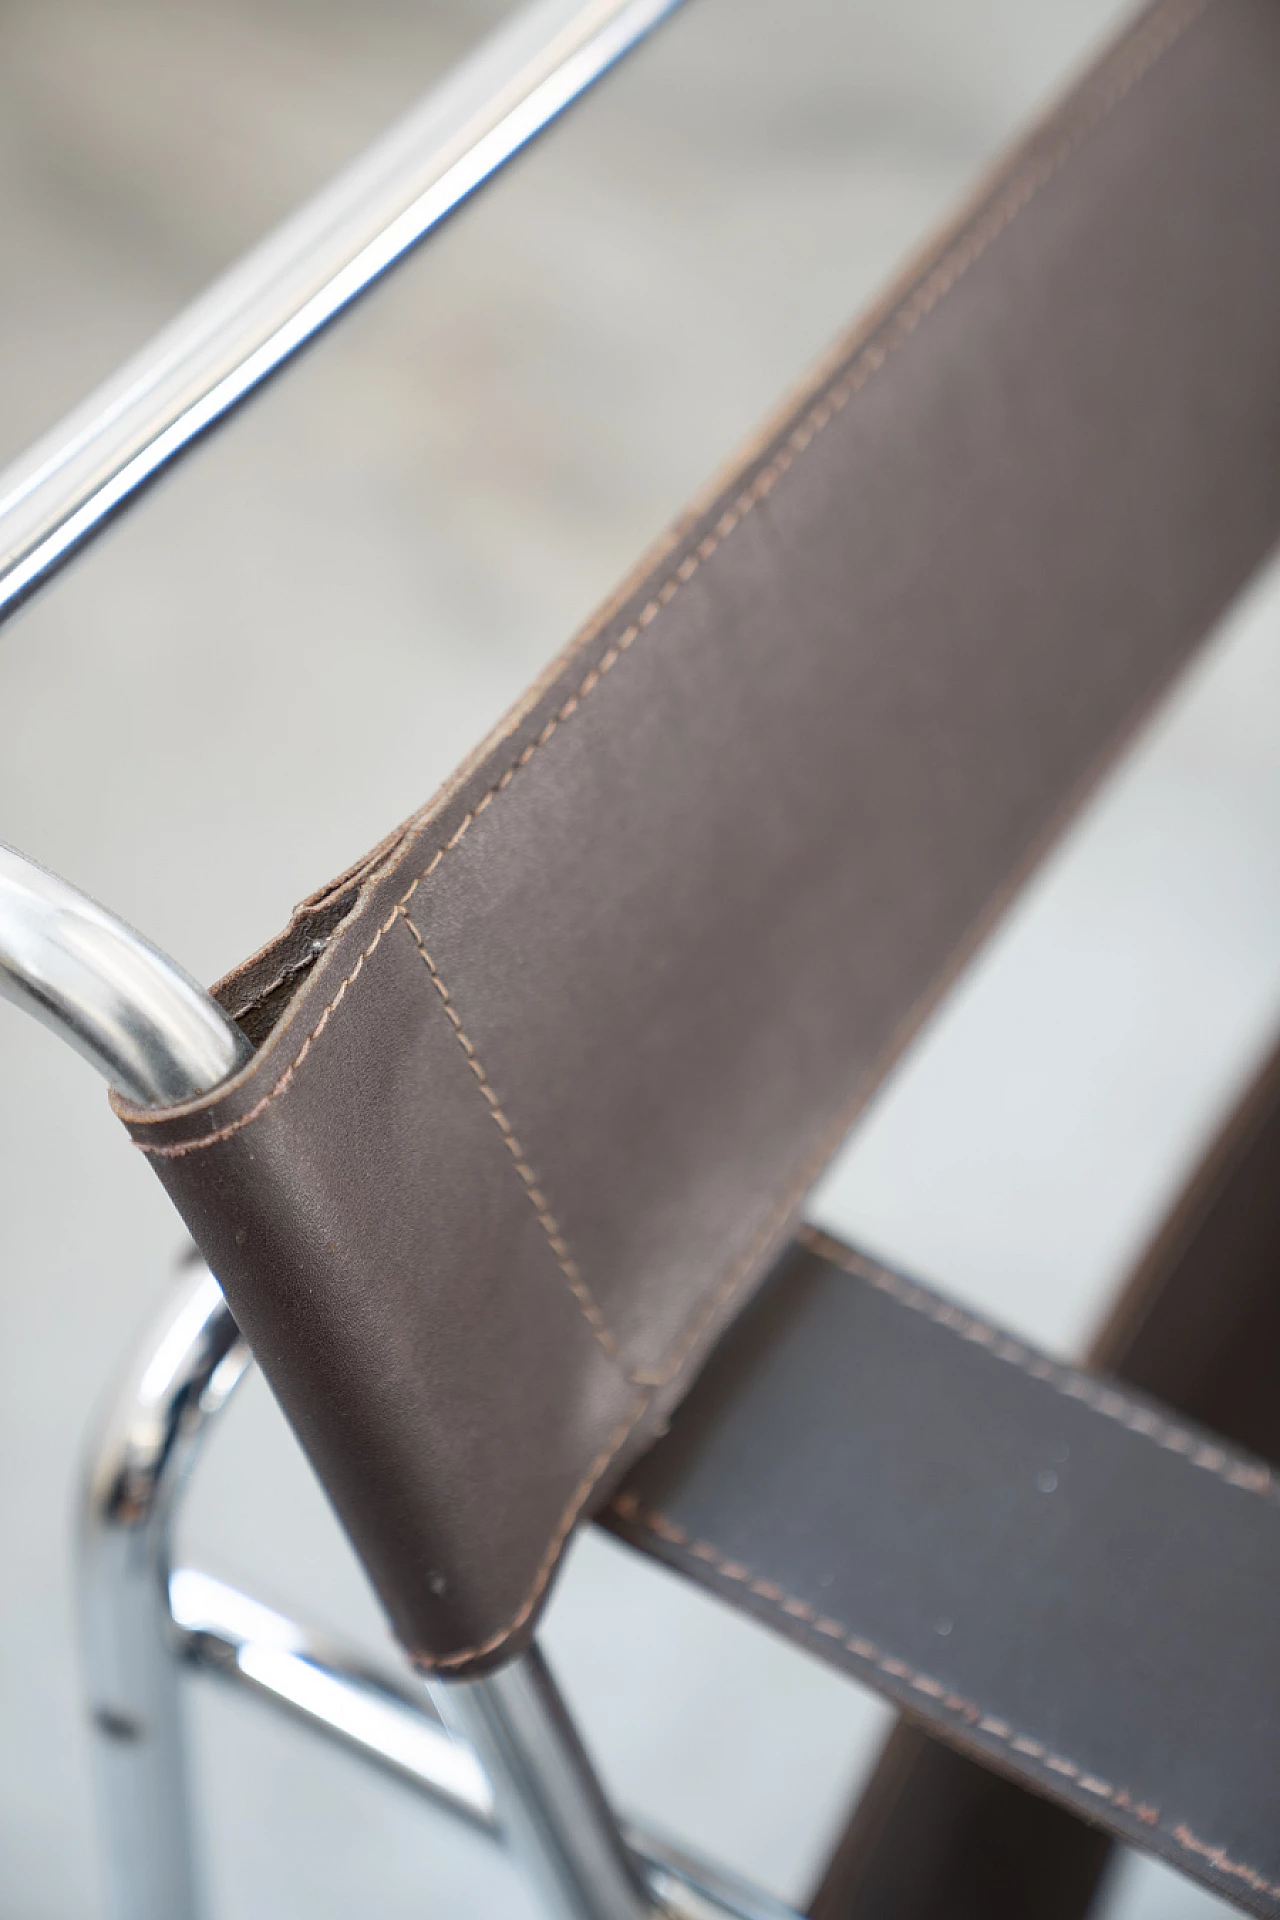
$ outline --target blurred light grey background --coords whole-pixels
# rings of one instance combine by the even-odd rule
[[[274,932],[294,901],[348,863],[422,800],[988,160],[1128,11],[1114,0],[691,0],[684,12],[219,439],[196,456],[3,635],[0,835],[91,890],[209,981]],[[1280,1019],[1279,581],[1262,580],[935,1019],[813,1200],[817,1215],[1064,1353],[1078,1350],[1177,1180]],[[503,10],[486,0],[2,0],[0,31],[0,460],[20,449],[431,83]],[[1,1005],[3,1559],[0,1563],[0,1914],[23,1920],[92,1920],[102,1896],[74,1642],[69,1545],[78,1449],[103,1385],[166,1285],[182,1234],[84,1066]],[[804,1893],[888,1724],[873,1699],[608,1544],[582,1541],[550,1611],[548,1647],[619,1800],[789,1897]],[[215,1920],[529,1914],[524,1896],[486,1846],[244,1702],[199,1689],[191,1700]],[[381,1645],[378,1613],[267,1394],[255,1382],[214,1444],[191,1505],[185,1551],[274,1601]],[[1127,1860],[1107,1891],[1107,1920],[1193,1920],[1221,1909],[1162,1869]]]

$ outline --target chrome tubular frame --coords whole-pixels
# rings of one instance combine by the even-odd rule
[[[108,382],[0,476],[0,622],[37,590],[151,480],[255,390],[440,223],[678,5],[680,0],[535,0],[508,21],[365,154],[214,285]],[[0,848],[0,994],[18,1002],[88,1058],[118,1091],[143,1104],[166,1104],[210,1089],[242,1065],[251,1051],[234,1025],[191,979],[124,924],[12,849]]]
[[[218,1085],[251,1057],[249,1042],[208,993],[136,932],[75,889],[10,848],[0,845],[0,995],[20,1005],[83,1055],[119,1092],[145,1106],[179,1101]]]
[[[538,1651],[479,1681],[427,1685],[415,1675],[328,1641],[201,1570],[170,1566],[170,1543],[178,1502],[202,1444],[252,1362],[214,1278],[198,1262],[188,1269],[133,1360],[88,1464],[81,1524],[82,1608],[93,1720],[108,1828],[109,1860],[117,1920],[195,1920],[200,1911],[197,1853],[186,1791],[181,1672],[206,1673],[255,1695],[514,1851],[558,1920],[633,1920],[662,1914],[674,1920],[798,1920],[789,1908],[647,1831],[615,1821],[549,1672]]]
[[[199,1908],[190,1807],[169,1591],[169,1543],[172,1511],[202,1432],[248,1368],[251,1359],[213,1277],[204,1269],[159,1318],[122,1384],[90,1462],[83,1491],[80,1556],[82,1654],[98,1754],[97,1772],[105,1831],[109,1890],[116,1920],[196,1920]]]
[[[202,1903],[185,1766],[179,1673],[184,1665],[241,1685],[513,1848],[557,1920],[795,1920],[783,1906],[615,1819],[538,1651],[485,1678],[435,1687],[330,1644],[206,1574],[169,1565],[173,1510],[203,1438],[251,1363],[216,1281],[203,1267],[184,1281],[129,1370],[85,1475],[80,1558],[84,1650],[107,1822],[112,1903],[119,1920],[196,1920]],[[366,155],[228,275],[0,480],[0,621],[34,592],[150,480],[251,393],[672,10],[679,0],[535,0]],[[0,990],[69,1041],[127,1098],[144,1105],[170,1104],[206,1091],[237,1071],[251,1053],[238,1028],[210,996],[127,926],[19,854],[0,848]]]
[[[89,399],[0,477],[0,620],[13,611],[139,490],[282,365],[431,231],[669,13],[680,0],[535,0],[507,22],[363,156],[213,286]]]

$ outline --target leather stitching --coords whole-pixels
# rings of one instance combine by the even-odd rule
[[[1007,1743],[1013,1750],[1061,1778],[1070,1779],[1084,1791],[1130,1811],[1145,1825],[1157,1826],[1160,1816],[1158,1807],[1133,1800],[1129,1793],[1079,1767],[947,1687],[943,1682],[882,1651],[874,1642],[853,1633],[841,1622],[822,1613],[705,1541],[697,1538],[659,1512],[643,1509],[634,1495],[623,1494],[614,1501],[612,1510],[631,1531],[645,1532],[711,1567],[723,1578],[740,1585],[780,1613],[841,1646],[861,1662],[908,1686],[978,1731]]]
[[[655,1511],[643,1509],[635,1495],[619,1495],[612,1510],[627,1528],[649,1534],[714,1568],[721,1577],[739,1584],[783,1615],[840,1644],[859,1661],[878,1669],[1057,1777],[1168,1834],[1182,1847],[1258,1893],[1280,1898],[1280,1887],[1246,1864],[1233,1860],[1223,1848],[1201,1840],[1184,1822],[1163,1826],[1158,1808],[1133,1797],[960,1696],[932,1676],[919,1671],[810,1605]],[[1019,1368],[1041,1383],[1240,1490],[1268,1499],[1275,1497],[1275,1476],[1267,1467],[1244,1462],[1101,1381],[1045,1358],[985,1321],[806,1225],[797,1238],[818,1256],[870,1284],[909,1311],[919,1313],[964,1340],[984,1347],[998,1360]]]
[[[399,910],[492,1116],[500,1132],[556,1260],[580,1308],[608,1357],[631,1379],[621,1349],[587,1285],[530,1166],[519,1141],[495,1093],[474,1046],[466,1032],[446,986],[406,907]]]
[[[642,1508],[634,1495],[619,1495],[611,1509],[631,1533],[645,1533],[714,1569],[720,1577],[739,1585],[779,1613],[836,1643],[863,1665],[874,1668],[965,1723],[971,1729],[1001,1743],[1036,1768],[1133,1817],[1145,1827],[1170,1835],[1181,1847],[1210,1861],[1222,1873],[1240,1880],[1256,1892],[1280,1897],[1280,1888],[1255,1869],[1231,1859],[1222,1848],[1200,1841],[1182,1821],[1170,1827],[1162,1822],[1160,1810],[1051,1749],[947,1687],[945,1683],[880,1649],[874,1642],[850,1632],[842,1622],[825,1615],[704,1540],[698,1539],[660,1513]]]
[[[597,1483],[628,1439],[649,1404],[648,1396],[642,1394],[599,1452],[578,1483],[560,1519],[527,1595],[513,1618],[480,1645],[446,1656],[434,1656],[421,1651],[410,1650],[409,1657],[415,1666],[426,1672],[451,1671],[496,1652],[524,1625],[534,1611],[554,1571],[560,1552]]]
[[[732,503],[587,674],[579,686],[481,798],[402,895],[341,982],[281,1079],[241,1116],[193,1140],[154,1145],[134,1139],[141,1151],[158,1158],[179,1158],[223,1141],[252,1124],[287,1088],[395,919],[479,818],[581,705],[645,631],[854,397],[872,379],[1039,192],[1059,172],[1175,42],[1216,2],[1212,0],[1189,0],[1185,5],[1169,5],[1151,32],[1141,33],[1117,65],[1112,81],[1080,123],[1049,155],[1028,163],[944,255],[882,327],[817,399],[771,460]],[[576,1492],[525,1602],[508,1626],[482,1646],[434,1663],[437,1667],[456,1668],[496,1650],[529,1616],[546,1585],[563,1542],[600,1476],[643,1410],[643,1404],[599,1457]],[[676,1353],[659,1373],[634,1376],[638,1384],[661,1385],[674,1379],[717,1313],[749,1273],[757,1253],[794,1208],[800,1188],[779,1207],[746,1256],[732,1265],[686,1329]],[[388,873],[408,857],[423,829],[408,834]],[[130,1116],[130,1127],[164,1122],[164,1114]]]
[[[1047,1386],[1156,1445],[1186,1459],[1189,1464],[1213,1474],[1235,1488],[1273,1501],[1276,1491],[1276,1475],[1264,1464],[1247,1462],[1132,1399],[1104,1381],[1046,1358],[956,1305],[933,1294],[828,1237],[819,1230],[805,1225],[798,1234],[799,1240],[820,1257],[862,1279],[903,1306],[956,1333],[962,1339],[985,1347],[995,1358],[1020,1369]]]
[[[1174,1838],[1188,1851],[1206,1859],[1224,1875],[1239,1879],[1254,1891],[1274,1896],[1280,1895],[1280,1887],[1270,1882],[1255,1870],[1230,1858],[1223,1848],[1201,1841],[1184,1823],[1180,1822],[1172,1829]]]
[[[320,1015],[316,1025],[301,1046],[297,1055],[279,1081],[237,1119],[191,1141],[157,1145],[133,1139],[140,1152],[156,1158],[180,1158],[225,1140],[252,1124],[290,1085],[349,991],[394,923],[399,911],[397,907],[375,934]],[[128,1124],[131,1131],[141,1124],[161,1124],[166,1116],[159,1111],[148,1114],[129,1114]]]
[[[1216,0],[1191,0],[1141,43],[1136,57],[1122,65],[1116,79],[1081,125],[1049,156],[1028,166],[923,280],[872,341],[856,354],[849,369],[826,389],[769,464],[739,496],[601,658],[576,690],[463,819],[398,901],[335,992],[290,1067],[266,1094],[237,1119],[194,1140],[155,1145],[135,1140],[142,1153],[173,1159],[212,1146],[247,1127],[285,1090],[369,958],[405,906],[481,816],[565,721],[569,720],[643,632],[786,473],[857,392],[866,385],[1030,201],[1071,158],[1154,65]],[[130,1114],[129,1126],[163,1124],[165,1114]],[[395,864],[407,857],[420,834],[409,834]]]

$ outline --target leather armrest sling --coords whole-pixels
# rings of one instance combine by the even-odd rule
[[[525,1645],[571,1527],[604,1505],[657,1436],[790,1237],[806,1187],[1009,896],[1274,540],[1280,521],[1280,255],[1271,241],[1280,145],[1280,14],[1269,0],[1167,0],[1144,15],[812,379],[435,799],[353,871],[301,907],[283,936],[218,989],[258,1048],[237,1078],[185,1107],[122,1114],[191,1226],[415,1660],[447,1674],[475,1671]],[[1001,1379],[1094,1435],[1138,1437],[1012,1365]],[[939,1322],[861,1272],[864,1297],[923,1352]],[[1035,1761],[1053,1792],[1093,1793],[1010,1737],[985,1743],[997,1765]],[[1148,1440],[1144,1463],[1194,1499],[1207,1478]],[[1106,1817],[1149,1838],[1144,1807],[1109,1775]],[[1217,1478],[1215,1485],[1264,1511],[1266,1496]],[[1255,1875],[1272,1900],[1280,1857]]]
[[[1273,1356],[1280,1347],[1280,1053],[1274,1050],[1212,1143],[1118,1297],[1088,1363],[1280,1467],[1280,1397],[1275,1393]],[[1110,1855],[1105,1831],[1024,1788],[1038,1784],[1029,1773],[1022,1788],[967,1756],[964,1732],[944,1747],[917,1721],[902,1720],[889,1738],[869,1785],[859,1796],[807,1911],[817,1920],[931,1920],[939,1910],[963,1920],[1081,1920]],[[1230,1776],[1242,1762],[1199,1738],[1194,1747],[1206,1776]],[[1057,1646],[1045,1646],[1039,1672],[1048,1691],[1065,1684]],[[699,1418],[698,1400],[709,1387],[705,1374],[674,1428]],[[633,1527],[627,1536],[645,1551],[670,1548]],[[1195,1677],[1213,1683],[1212,1660],[1187,1662]],[[706,1581],[707,1565],[688,1556],[680,1570]],[[1143,1738],[1157,1751],[1168,1727],[1147,1726]],[[1271,1814],[1264,1801],[1259,1815],[1265,1831]],[[1103,1611],[1113,1585],[1106,1575]]]

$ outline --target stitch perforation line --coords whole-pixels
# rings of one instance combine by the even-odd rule
[[[626,1443],[647,1408],[649,1397],[641,1393],[582,1475],[564,1509],[541,1560],[530,1588],[514,1616],[481,1644],[444,1657],[410,1649],[409,1658],[424,1673],[452,1671],[493,1654],[503,1647],[530,1618],[549,1582],[562,1549],[598,1481]]]
[[[1272,1501],[1276,1494],[1276,1476],[1265,1464],[1248,1462],[1119,1391],[1113,1384],[1052,1360],[948,1300],[939,1297],[806,1224],[796,1236],[803,1245],[907,1308],[948,1329],[965,1341],[984,1347],[997,1360],[1015,1367],[1065,1397],[1072,1400],[1241,1491]]]
[[[628,1379],[632,1379],[617,1341],[589,1289],[477,1053],[465,1029],[447,987],[408,910],[403,905],[397,910],[423,963],[461,1049],[502,1138],[559,1267],[582,1312],[604,1351]]]
[[[781,480],[848,403],[876,375],[1050,179],[1054,177],[1169,48],[1214,4],[1214,0],[1193,0],[1189,6],[1171,6],[1130,41],[1093,108],[1050,156],[1027,160],[990,203],[951,244],[897,310],[820,393],[770,461],[724,511],[693,553],[686,556],[570,695],[462,820],[392,907],[320,1013],[315,1025],[278,1081],[238,1117],[192,1140],[152,1144],[133,1136],[138,1149],[157,1158],[179,1158],[218,1144],[250,1126],[289,1088],[396,918],[486,811],[584,702],[704,565]],[[420,1664],[456,1668],[492,1653],[521,1628],[544,1590],[562,1543],[601,1473],[626,1438],[621,1428],[584,1479],[541,1565],[529,1595],[508,1626],[481,1646],[434,1664],[423,1656]],[[654,1385],[674,1379],[715,1316],[752,1271],[751,1255],[734,1261],[695,1314],[669,1363],[652,1375],[635,1377],[641,1385]],[[387,863],[384,879],[408,862],[429,820],[407,834],[398,853]],[[796,1205],[807,1179],[773,1211],[771,1231],[777,1231]],[[130,1129],[166,1122],[165,1114],[130,1116]],[[633,1427],[646,1405],[643,1397],[629,1424]],[[769,1236],[762,1232],[752,1246],[763,1249]]]
[[[835,1643],[859,1662],[922,1697],[975,1732],[1001,1744],[1053,1780],[1070,1782],[1079,1792],[1130,1816],[1145,1828],[1161,1832],[1186,1851],[1206,1860],[1220,1872],[1261,1893],[1280,1898],[1280,1888],[1257,1870],[1230,1857],[1224,1849],[1201,1841],[1184,1822],[1164,1824],[1158,1804],[1134,1796],[1128,1787],[1113,1784],[949,1688],[945,1683],[881,1649],[876,1643],[849,1630],[845,1624],[817,1610],[706,1541],[698,1539],[660,1513],[642,1508],[635,1495],[621,1494],[612,1502],[612,1510],[632,1532],[645,1533],[712,1568],[722,1579],[743,1587],[766,1606]]]
[[[732,502],[693,552],[685,556],[629,626],[613,641],[577,688],[471,809],[398,900],[319,1017],[317,1025],[282,1078],[243,1115],[200,1138],[163,1145],[134,1140],[140,1151],[156,1157],[175,1158],[213,1146],[253,1123],[288,1087],[371,953],[415,894],[558,729],[581,709],[585,701],[650,626],[847,405],[886,364],[1028,204],[1066,164],[1166,52],[1217,0],[1192,0],[1130,46],[1130,55],[1084,119],[1052,153],[1027,164],[948,250],[876,334],[821,393],[769,463]],[[410,854],[419,834],[410,833],[390,871]],[[129,1120],[132,1127],[163,1121],[164,1116],[139,1114]]]

